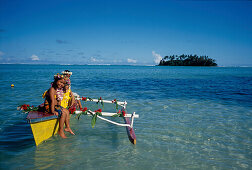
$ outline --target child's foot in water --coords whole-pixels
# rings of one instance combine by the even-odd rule
[[[58,134],[63,138],[67,138],[64,133],[63,131],[58,131]]]
[[[72,132],[71,128],[65,128],[65,131],[71,133],[73,135],[75,135],[73,131]]]

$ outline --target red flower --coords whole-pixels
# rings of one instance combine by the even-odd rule
[[[100,97],[100,100],[102,100],[102,97]]]
[[[99,109],[95,112],[103,112],[101,111],[103,110]]]
[[[127,115],[126,114],[126,112],[124,111],[122,111],[123,116]]]
[[[27,105],[25,104],[21,106],[21,109],[26,110],[27,110]]]
[[[112,102],[113,103],[114,103],[113,99]]]
[[[30,105],[27,105],[27,107],[30,107]]]
[[[116,99],[113,100],[116,102]]]
[[[87,111],[87,107],[84,108],[80,110],[82,111],[83,112]]]
[[[69,111],[72,115],[76,110],[76,108],[70,108]]]
[[[82,97],[82,100],[85,101],[88,99],[86,97]]]
[[[118,112],[120,115],[121,111],[121,110],[119,110]]]

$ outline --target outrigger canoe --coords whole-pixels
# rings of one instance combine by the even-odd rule
[[[31,127],[34,139],[36,146],[37,146],[44,141],[48,139],[54,135],[57,134],[59,127],[59,120],[57,116],[55,115],[50,114],[37,111],[32,111],[28,113],[27,118],[28,121]]]
[[[48,139],[54,135],[56,135],[59,129],[59,120],[58,116],[47,113],[46,113],[39,111],[32,111],[28,112],[27,118],[26,118],[31,127],[31,128],[36,146],[37,146],[44,141]],[[42,104],[38,107],[43,107],[43,104]],[[72,108],[70,109],[73,109],[73,106]],[[75,105],[74,107],[75,108]]]
[[[37,146],[54,135],[57,134],[59,127],[59,118],[55,115],[37,111],[30,111],[27,116],[28,123],[30,124],[36,146]],[[126,113],[123,117],[122,115],[124,122],[124,124],[118,123],[108,119],[104,118],[103,116],[114,116],[118,114],[119,113],[115,113],[101,112],[102,116],[97,116],[99,118],[110,123],[120,126],[126,127],[126,132],[127,130],[128,137],[131,143],[136,144],[136,136],[133,127],[134,118],[138,118],[139,116],[135,114],[135,112],[132,114],[127,114],[126,111],[126,107],[127,103],[126,101],[124,102],[117,102],[120,107],[121,105],[122,109],[120,109]],[[88,115],[93,115],[96,113],[88,109]],[[103,100],[104,103],[113,103],[113,101],[111,102],[112,101]],[[73,113],[78,114],[82,113],[82,111],[76,111]],[[99,102],[98,100],[94,99],[88,101]],[[81,98],[76,98],[77,100],[81,100]]]

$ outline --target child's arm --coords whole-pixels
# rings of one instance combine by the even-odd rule
[[[70,102],[70,107],[73,106],[74,102],[75,104],[75,99],[73,94],[71,90],[70,93],[71,100],[70,98],[71,104]]]
[[[55,112],[55,104],[56,100],[54,96],[55,96],[55,90],[52,88],[50,88],[49,93],[50,98],[51,102],[50,107],[51,113],[58,116],[58,112]]]

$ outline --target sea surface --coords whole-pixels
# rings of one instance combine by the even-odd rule
[[[111,66],[69,65],[0,65],[0,169],[119,169],[203,169],[251,169],[252,165],[252,67],[169,67],[147,66]],[[74,136],[66,133],[68,139],[62,139],[57,135],[36,147],[30,127],[26,120],[26,114],[17,110],[17,106],[24,104],[37,105],[43,103],[42,93],[50,87],[54,75],[66,69],[73,72],[71,79],[73,91],[84,97],[90,97],[96,99],[100,97],[109,100],[128,101],[127,110],[130,113],[136,112],[140,117],[134,120],[134,128],[138,143],[134,145],[129,142],[125,128],[113,125],[98,119],[95,126],[91,128],[91,117],[81,116],[79,120],[71,116],[71,126],[76,135]],[[92,109],[101,108],[105,111],[115,111],[115,106],[107,105],[103,107],[95,103],[81,102],[85,106]],[[123,123],[122,118],[111,118],[111,120]],[[12,83],[15,87],[11,88]]]

